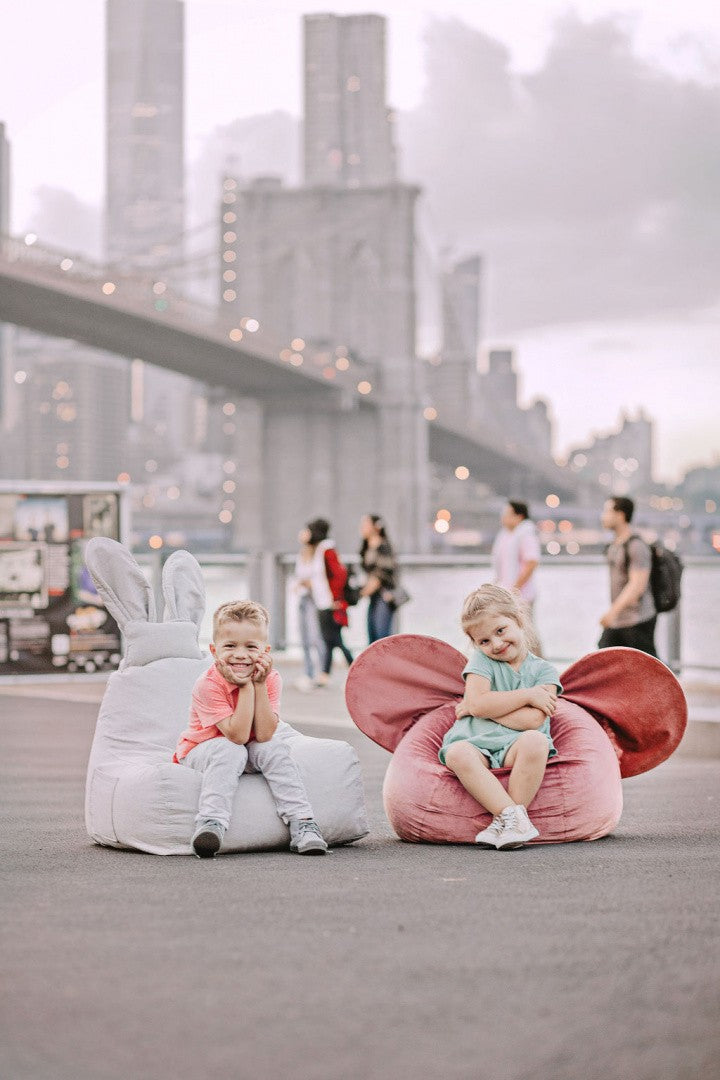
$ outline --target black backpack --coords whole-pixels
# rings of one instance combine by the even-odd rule
[[[677,606],[681,595],[681,578],[684,567],[682,562],[676,554],[667,549],[659,540],[648,544],[651,554],[650,588],[657,613],[672,611]],[[625,553],[626,572],[629,566],[629,554],[628,545],[632,539],[643,539],[634,534],[624,543]]]
[[[357,605],[360,597],[360,587],[358,573],[354,564],[348,563],[346,567],[347,571],[347,579],[344,588],[344,602],[350,607]]]

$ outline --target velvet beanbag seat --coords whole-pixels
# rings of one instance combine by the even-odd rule
[[[193,854],[190,844],[201,784],[200,774],[171,760],[179,736],[187,726],[192,686],[211,661],[198,649],[197,634],[204,610],[204,588],[199,564],[187,551],[171,554],[163,570],[165,622],[155,621],[155,602],[150,586],[129,552],[113,540],[98,538],[89,541],[85,559],[101,596],[123,632],[126,650],[120,669],[110,676],[100,709],[87,770],[85,809],[87,832],[97,844],[119,848],[129,848],[160,855]],[[307,737],[283,725],[322,833],[330,845],[346,844],[367,834],[368,828],[359,762],[354,750],[345,742]],[[230,823],[222,845],[222,852],[265,850],[289,847],[289,831],[277,814],[267,783],[261,775],[247,774],[240,779]]]
[[[531,818],[541,833],[535,844],[597,839],[611,832],[620,820],[622,809],[621,778],[651,769],[672,753],[682,737],[687,718],[685,698],[676,678],[660,661],[630,648],[614,648],[587,655],[561,675],[564,691],[550,725],[558,755],[548,766],[540,789],[531,806]],[[375,742],[394,753],[384,781],[383,797],[387,817],[400,838],[409,841],[468,843],[492,820],[437,757],[444,735],[455,720],[454,704],[462,697],[465,656],[441,640],[416,635],[397,635],[374,643],[352,664],[346,688],[347,707],[357,726]],[[494,773],[506,787],[510,770],[498,769]]]

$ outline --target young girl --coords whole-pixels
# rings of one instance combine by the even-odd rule
[[[475,647],[463,674],[466,680],[464,697],[456,707],[456,721],[445,736],[439,755],[441,762],[452,770],[469,793],[494,816],[491,825],[476,835],[476,844],[499,849],[520,847],[540,834],[528,817],[526,808],[537,794],[549,758],[557,754],[550,735],[549,719],[555,711],[557,694],[563,690],[554,667],[528,650],[529,630],[521,606],[513,594],[496,585],[484,585],[466,597],[460,622]],[[507,792],[490,770],[503,767],[511,769]]]

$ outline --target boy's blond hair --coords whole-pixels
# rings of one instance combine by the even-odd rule
[[[217,636],[218,631],[222,623],[247,621],[257,624],[267,634],[270,618],[267,609],[257,602],[250,600],[242,600],[223,603],[218,607],[213,616],[213,637]]]
[[[538,650],[538,641],[529,612],[528,606],[522,598],[499,585],[485,584],[469,594],[464,601],[461,616],[461,625],[464,632],[469,634],[470,629],[481,619],[490,614],[494,614],[509,618],[516,622],[524,634],[528,648],[532,651]]]

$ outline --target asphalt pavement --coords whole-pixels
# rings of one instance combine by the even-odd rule
[[[381,785],[389,756],[349,725],[339,686],[305,695],[286,689],[284,717],[309,734],[348,739],[361,755],[371,827],[369,838],[317,860],[280,853],[225,856],[207,862],[184,856],[164,858],[100,848],[87,839],[83,821],[84,776],[100,691],[65,684],[4,689],[0,697],[0,840],[2,851],[0,1074],[4,1080],[467,1080],[716,1080],[720,1075],[719,760],[677,756],[648,774],[626,781],[624,817],[613,836],[593,843],[540,847],[501,853],[464,846],[409,845],[395,839],[382,811]]]

